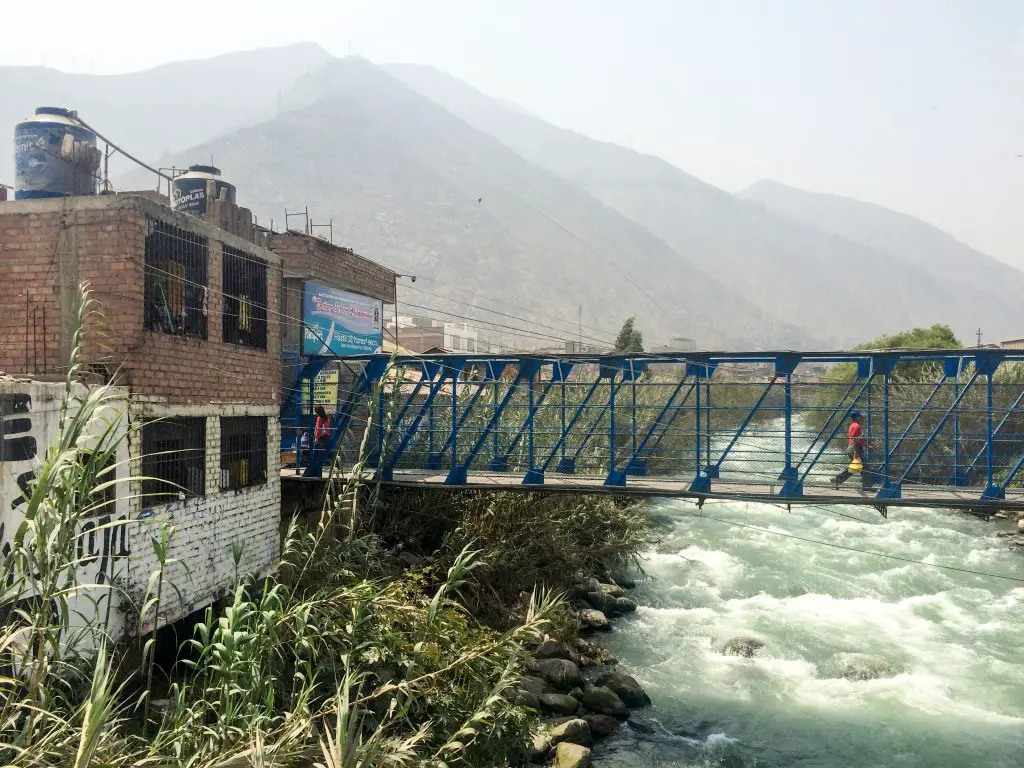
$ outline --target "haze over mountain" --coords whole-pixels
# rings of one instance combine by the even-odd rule
[[[335,240],[425,280],[415,286],[481,307],[506,301],[573,322],[581,304],[586,325],[602,327],[601,338],[610,339],[624,317],[635,314],[649,341],[688,335],[706,347],[768,346],[797,347],[848,344],[918,325],[949,322],[963,339],[981,325],[987,338],[1017,336],[1024,327],[1023,275],[929,225],[870,204],[808,193],[765,182],[735,197],[663,161],[547,123],[515,104],[491,97],[432,68],[412,65],[378,67],[360,58],[333,59],[316,45],[304,44],[173,64],[124,76],[69,75],[39,68],[0,68],[0,84],[10,96],[0,106],[0,118],[10,126],[42,104],[77,106],[86,120],[153,164],[209,162],[210,157],[239,188],[239,202],[281,227],[284,211],[310,206],[315,221],[334,220]],[[408,301],[496,324],[524,325],[412,291]],[[151,176],[138,172],[117,183],[119,189],[154,186]],[[2,157],[0,178],[11,178],[10,157]]]
[[[298,77],[323,65],[332,57],[313,42],[282,47],[233,53],[207,59],[177,62],[134,73],[101,76],[67,73],[43,67],[0,67],[0,131],[11,136],[15,124],[33,113],[37,106],[58,106],[78,109],[83,119],[130,152],[150,163],[173,151],[201,142],[226,130],[253,124],[277,113],[282,90],[291,86]],[[0,181],[14,182],[13,153],[6,151],[0,154]],[[116,154],[110,163],[112,176],[134,167]]]
[[[1024,284],[1024,274],[990,257],[967,248],[933,227],[878,226],[873,238],[852,223],[865,218],[863,212],[833,209],[832,215],[794,215],[794,206],[772,205],[753,196],[743,200],[711,186],[656,157],[595,140],[507,108],[498,101],[433,68],[416,65],[388,65],[388,71],[476,127],[491,134],[534,163],[580,185],[602,201],[631,218],[767,312],[846,344],[900,328],[948,322],[963,337],[969,337],[979,325],[998,337],[1016,334],[1024,327],[1024,304],[1016,298],[1020,293],[1009,286]],[[914,220],[876,206],[864,206],[889,215],[887,222]],[[968,264],[977,266],[978,273],[964,280]],[[846,230],[839,225],[848,212],[854,218]]]
[[[937,227],[908,215],[873,204],[835,195],[815,193],[797,189],[772,181],[760,181],[739,195],[744,199],[758,202],[776,214],[883,252],[939,278],[967,287],[983,296],[995,294],[1000,300],[1020,304],[1024,293],[1024,274],[1001,261],[964,244]],[[1017,336],[1024,335],[1024,327],[1018,326]]]
[[[333,215],[335,239],[405,271],[426,277],[429,290],[482,305],[505,300],[572,320],[580,303],[588,323],[609,328],[608,340],[624,317],[635,315],[650,337],[666,337],[674,332],[694,336],[707,344],[733,346],[759,339],[781,344],[800,344],[808,336],[771,319],[633,222],[605,206],[577,186],[534,166],[493,138],[473,128],[363,59],[351,58],[334,62],[299,80],[284,101],[295,108],[256,126],[236,131],[172,156],[178,164],[213,154],[239,188],[239,197],[265,220],[308,203],[320,222]]]

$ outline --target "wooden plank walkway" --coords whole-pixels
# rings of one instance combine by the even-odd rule
[[[523,485],[521,474],[485,472],[469,474],[465,484],[456,486],[444,485],[448,473],[425,470],[396,470],[391,481],[381,481],[384,486],[441,490],[489,490],[602,494],[647,497],[672,497],[692,499],[729,500],[778,504],[851,505],[878,507],[924,507],[977,510],[989,513],[1004,509],[1024,510],[1024,491],[1008,492],[1005,500],[982,501],[980,488],[904,485],[901,500],[878,500],[872,492],[862,492],[854,479],[838,490],[834,490],[827,484],[805,485],[802,497],[786,498],[778,497],[779,483],[742,483],[720,479],[712,481],[710,494],[701,494],[690,491],[687,485],[677,480],[643,477],[630,477],[625,487],[605,487],[603,476],[547,474],[543,485]],[[295,474],[295,469],[282,469],[282,482],[323,483],[327,478],[306,478]],[[362,479],[367,484],[375,482],[373,470],[365,470]],[[345,473],[341,479],[348,480],[349,474]]]

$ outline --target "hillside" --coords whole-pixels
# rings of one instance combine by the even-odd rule
[[[835,195],[814,193],[765,180],[755,184],[739,195],[744,199],[758,202],[773,213],[883,252],[930,274],[1004,301],[1019,302],[1024,293],[1024,274],[1008,265],[957,240],[949,234],[932,225],[908,215],[873,204]]]
[[[756,200],[743,200],[703,182],[664,161],[562,129],[514,109],[433,68],[411,65],[388,65],[388,71],[467,122],[493,136],[530,161],[584,188],[601,201],[636,221],[681,254],[771,315],[847,344],[897,329],[947,322],[964,338],[980,325],[996,334],[1012,334],[1024,324],[1024,304],[1007,299],[998,284],[1004,280],[998,272],[984,272],[965,294],[963,281],[950,269],[934,269],[921,260],[893,254],[883,241],[847,237],[813,216],[794,217]],[[995,261],[975,252],[979,266]],[[1007,267],[1014,281],[1023,276]]]
[[[309,42],[278,48],[234,53],[204,60],[177,62],[138,72],[101,76],[66,73],[43,67],[0,67],[0,136],[7,137],[2,146],[11,147],[14,125],[43,105],[77,108],[83,119],[137,156],[152,161],[169,152],[201,142],[226,131],[258,122],[276,113],[282,92],[291,86],[298,77],[323,65],[330,57],[322,48]],[[9,150],[0,154],[0,182],[13,183],[13,156]],[[126,160],[116,157],[111,162],[111,175],[116,175],[129,167]]]
[[[239,200],[267,220],[308,204],[319,222],[334,217],[334,238],[396,268],[423,276],[431,290],[486,305],[499,299],[573,320],[579,303],[589,323],[607,329],[609,339],[624,317],[635,314],[650,339],[686,334],[712,346],[737,347],[746,344],[806,345],[808,336],[774,321],[633,222],[600,203],[577,186],[533,165],[493,138],[473,128],[363,59],[338,60],[300,80],[284,101],[295,108],[255,126],[235,131],[170,157],[180,165],[213,155],[239,191]]]

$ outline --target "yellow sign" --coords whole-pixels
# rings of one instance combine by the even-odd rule
[[[334,413],[337,407],[338,397],[339,373],[338,369],[320,371],[313,383],[313,407],[322,406],[329,413]],[[302,413],[309,413],[309,382],[304,380],[302,395]]]

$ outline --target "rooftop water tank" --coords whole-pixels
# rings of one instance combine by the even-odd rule
[[[176,210],[192,215],[201,217],[207,212],[207,198],[225,200],[234,203],[236,198],[236,187],[220,178],[220,169],[206,165],[191,165],[186,173],[176,176],[172,183],[172,207]]]
[[[15,199],[58,197],[72,195],[93,195],[96,191],[101,153],[96,144],[96,134],[77,123],[77,113],[73,110],[55,107],[39,107],[32,116],[15,125]]]

